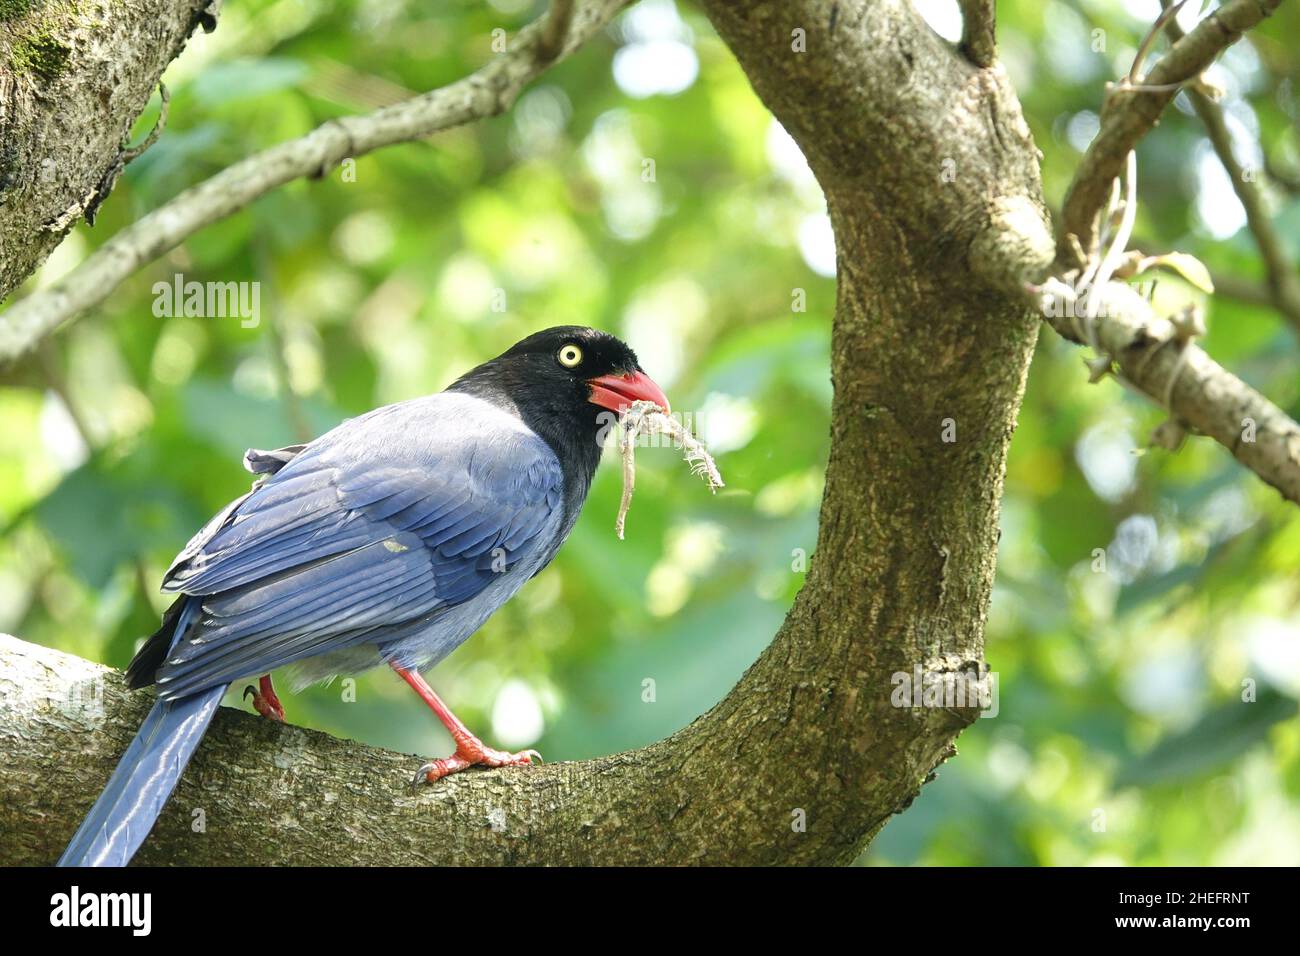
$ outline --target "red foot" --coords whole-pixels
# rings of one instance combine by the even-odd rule
[[[283,722],[285,717],[283,708],[275,692],[270,674],[260,677],[259,684],[259,690],[250,685],[245,688],[243,695],[246,700],[251,693],[253,699],[253,706],[262,716],[276,721]]]
[[[528,766],[535,757],[540,763],[541,757],[537,751],[531,750],[514,753],[495,750],[487,747],[467,729],[442,701],[417,671],[407,669],[390,662],[390,666],[411,686],[435,713],[456,742],[456,751],[452,756],[431,761],[420,768],[414,777],[413,785],[418,785],[423,779],[432,782],[475,765],[491,767]]]
[[[432,783],[472,766],[479,765],[492,768],[511,766],[529,766],[534,757],[539,763],[542,758],[536,750],[527,750],[516,753],[501,751],[486,747],[482,742],[472,735],[457,738],[457,752],[450,757],[431,760],[418,770],[413,781],[413,786],[425,781]]]

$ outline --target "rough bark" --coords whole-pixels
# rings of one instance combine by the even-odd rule
[[[801,145],[824,188],[837,238],[839,271],[832,363],[835,390],[831,452],[819,536],[807,582],[771,644],[724,700],[681,732],[641,750],[583,762],[457,775],[415,795],[407,787],[414,759],[227,712],[221,713],[138,860],[143,863],[841,863],[851,861],[891,815],[908,804],[976,712],[972,709],[894,706],[895,674],[956,672],[982,663],[982,634],[994,570],[1003,466],[1038,325],[1020,284],[1045,272],[1054,248],[1040,199],[1036,152],[1001,67],[978,68],[933,34],[906,0],[806,0],[784,4],[716,1],[705,7],[763,99]],[[0,732],[11,758],[0,778],[0,863],[39,863],[53,860],[90,804],[148,705],[147,694],[124,694],[118,674],[103,674],[102,718],[94,694],[68,693],[68,684],[95,678],[93,665],[12,641],[0,647]],[[208,832],[191,831],[194,810],[203,809]],[[805,30],[807,53],[792,48],[794,30]]]
[[[156,89],[163,70],[176,57],[201,19],[213,23],[205,9],[215,0],[0,0],[0,301],[9,295],[55,248],[75,223],[95,207],[120,171],[119,154],[133,124]]]

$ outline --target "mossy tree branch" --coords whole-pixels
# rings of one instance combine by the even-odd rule
[[[231,713],[221,713],[139,858],[144,863],[292,862],[533,863],[841,863],[850,861],[953,752],[956,735],[977,713],[971,708],[895,706],[896,675],[923,671],[941,676],[978,669],[995,561],[1003,465],[1039,323],[1021,284],[1044,273],[1054,250],[1040,194],[1036,152],[1005,74],[996,64],[981,69],[935,35],[906,0],[804,0],[782,4],[715,0],[705,9],[766,103],[801,145],[826,194],[837,241],[839,273],[832,360],[835,393],[831,451],[818,543],[807,582],[773,642],[723,701],[679,733],[641,750],[588,761],[458,775],[416,795],[406,788],[413,760]],[[0,735],[11,740],[12,768],[0,775],[0,826],[16,835],[2,842],[10,863],[48,862],[56,856],[134,731],[149,697],[124,693],[117,675],[102,674],[102,718],[65,703],[70,685],[101,673],[76,659],[9,641],[0,684]],[[192,830],[194,809],[204,810],[206,833]]]
[[[0,0],[0,302],[40,265],[79,220],[97,206],[121,170],[122,147],[134,124],[156,89],[163,70],[178,55],[198,25],[216,26],[206,11],[212,0],[99,0],[73,3],[50,0]]]

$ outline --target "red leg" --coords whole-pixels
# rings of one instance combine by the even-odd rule
[[[253,698],[253,705],[258,712],[266,718],[282,722],[284,721],[284,710],[275,692],[270,674],[261,677],[259,681],[259,690],[250,685],[245,688],[243,695],[245,699],[251,694]]]
[[[482,765],[490,767],[527,766],[534,757],[541,761],[540,754],[534,750],[512,753],[488,748],[474,735],[465,726],[436,694],[419,673],[390,664],[396,673],[404,679],[434,712],[453,738],[457,749],[452,756],[431,761],[417,771],[414,782],[418,784],[422,779],[433,782],[473,765]]]

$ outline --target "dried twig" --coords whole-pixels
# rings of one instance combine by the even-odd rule
[[[618,538],[623,540],[626,515],[630,507],[635,483],[635,445],[640,434],[665,434],[683,451],[685,460],[691,467],[692,473],[703,478],[713,493],[724,485],[716,464],[704,445],[679,422],[650,401],[636,401],[630,406],[621,419],[622,435],[620,439],[623,473],[623,491],[615,527]]]

